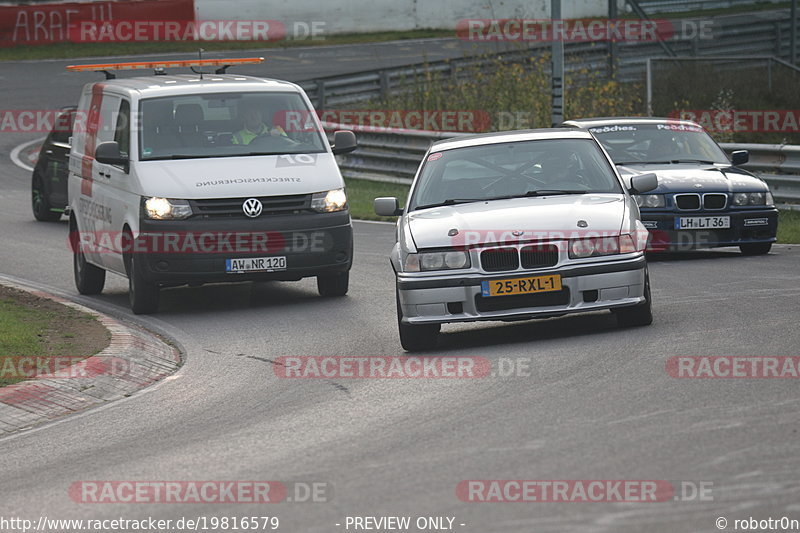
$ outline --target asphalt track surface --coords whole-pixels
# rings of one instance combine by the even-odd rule
[[[725,516],[732,531],[734,519],[800,518],[800,393],[794,379],[675,379],[664,370],[668,357],[684,355],[799,356],[799,247],[778,246],[767,256],[743,257],[735,249],[653,257],[650,262],[655,320],[648,328],[619,329],[610,313],[589,314],[539,321],[444,326],[437,355],[486,357],[493,362],[523,360],[529,375],[475,379],[280,379],[271,363],[281,356],[310,355],[403,356],[396,332],[393,279],[387,256],[393,241],[392,225],[355,223],[355,259],[349,296],[339,300],[318,298],[314,282],[221,285],[163,290],[160,314],[136,319],[127,311],[127,280],[110,275],[104,293],[96,298],[77,297],[73,285],[66,223],[36,223],[29,209],[29,173],[13,164],[7,154],[36,135],[3,133],[0,142],[0,271],[74,297],[77,301],[137,321],[171,335],[186,351],[186,364],[174,376],[127,399],[0,440],[0,517],[79,519],[279,516],[282,531],[345,531],[346,516],[451,516],[454,530],[469,532],[716,532],[715,519]],[[69,498],[68,487],[80,480],[123,481],[279,480],[327,483],[329,499],[319,503],[241,504],[78,504]],[[651,503],[465,503],[455,496],[459,481],[478,479],[565,480],[663,480],[714,485],[710,497]],[[4,107],[42,109],[72,103],[81,84],[96,77],[64,73],[65,60],[2,64]],[[280,51],[301,61],[281,61],[271,74],[301,80],[316,68],[341,71],[343,62],[364,66],[408,59],[407,44]]]

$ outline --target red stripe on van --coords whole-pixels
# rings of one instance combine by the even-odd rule
[[[93,86],[92,91],[92,97],[87,115],[86,134],[82,164],[82,173],[81,194],[87,196],[92,196],[93,166],[95,152],[97,141],[97,133],[100,126],[102,101],[105,84],[99,83]]]

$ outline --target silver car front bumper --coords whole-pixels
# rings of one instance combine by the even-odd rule
[[[569,265],[542,270],[484,274],[477,272],[431,276],[410,275],[403,273],[398,273],[398,292],[404,323],[416,324],[518,319],[544,317],[630,306],[644,302],[646,262],[642,253],[627,258]],[[481,282],[496,279],[506,279],[544,275],[560,273],[562,286],[561,293],[540,293],[526,297],[481,297]]]

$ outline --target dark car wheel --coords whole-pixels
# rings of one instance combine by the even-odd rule
[[[347,294],[349,287],[349,272],[342,272],[334,274],[317,276],[317,285],[319,294],[324,297],[341,297]]]
[[[149,282],[145,279],[141,263],[141,258],[134,255],[129,255],[126,261],[126,265],[129,281],[129,301],[131,309],[134,314],[151,314],[157,312],[159,304],[159,288],[157,284]]]
[[[637,305],[615,309],[613,311],[617,318],[618,325],[622,327],[627,327],[646,326],[652,324],[653,320],[651,305],[651,295],[649,277],[649,273],[646,269],[645,274],[645,287],[644,292],[645,302]]]
[[[747,244],[741,244],[739,247],[742,254],[747,255],[760,255],[767,254],[771,249],[773,243],[749,243]]]
[[[51,206],[46,196],[43,181],[37,171],[32,178],[32,208],[34,216],[38,221],[58,221],[61,217],[61,213],[52,211]]]
[[[77,230],[73,221],[70,226],[72,246],[73,250],[73,267],[75,284],[79,293],[83,295],[95,295],[101,293],[104,287],[106,276],[105,270],[87,262],[77,239]]]
[[[438,335],[441,328],[441,324],[430,324],[418,325],[404,324],[402,321],[402,312],[399,297],[399,293],[396,292],[396,300],[399,334],[402,346],[405,350],[410,352],[431,350],[436,347]]]

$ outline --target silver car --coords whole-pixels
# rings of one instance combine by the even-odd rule
[[[399,216],[391,262],[396,275],[397,311],[401,344],[408,351],[433,349],[442,323],[488,320],[513,320],[549,317],[589,311],[612,310],[622,326],[649,325],[652,321],[649,280],[644,252],[648,236],[632,194],[640,194],[657,188],[656,175],[638,174],[626,182],[619,174],[608,155],[589,132],[572,129],[544,129],[480,135],[437,141],[427,152],[413,182],[406,207],[401,209],[397,198],[376,198],[374,208],[379,216]]]

